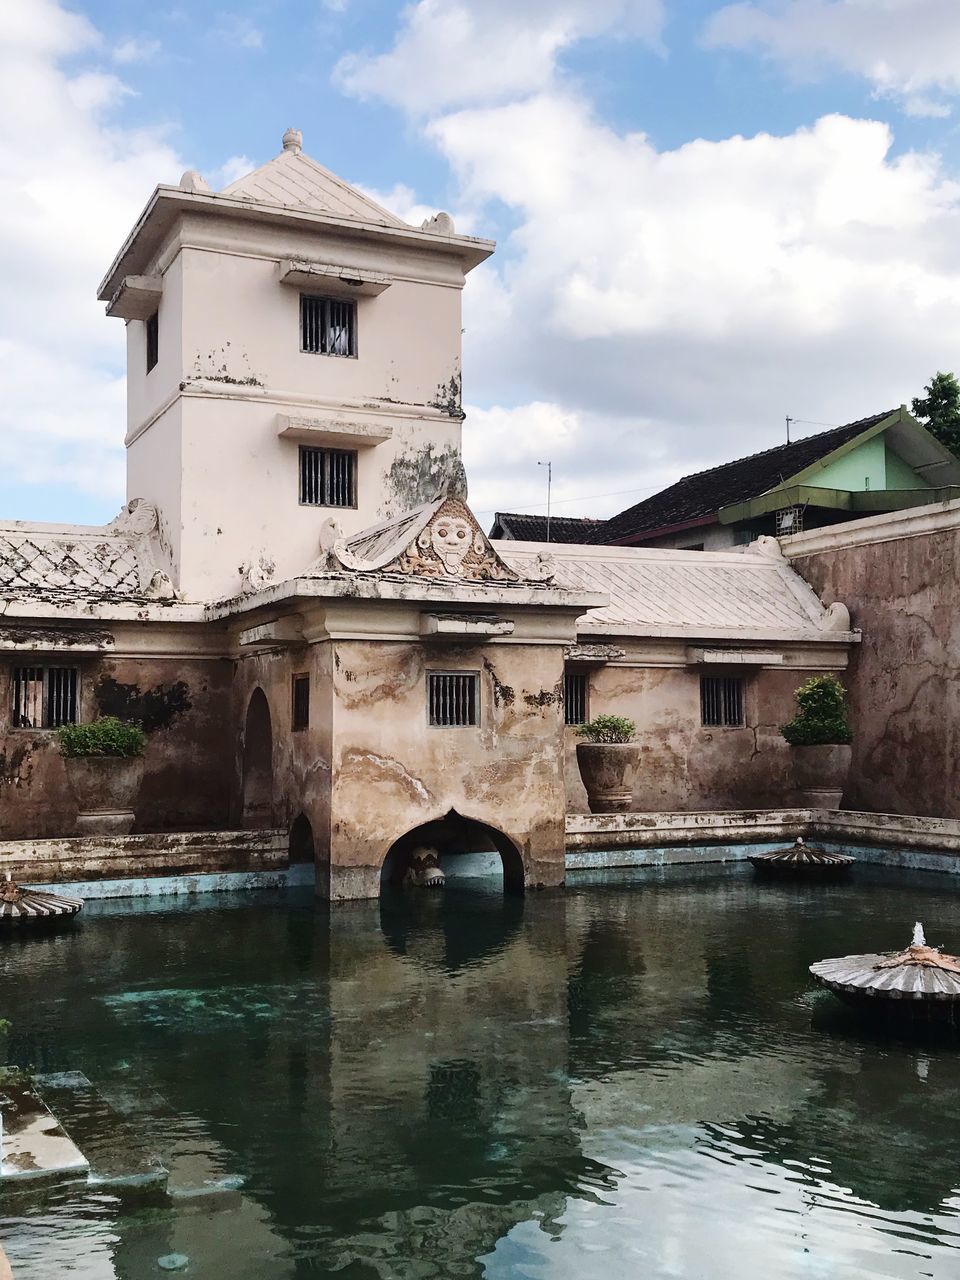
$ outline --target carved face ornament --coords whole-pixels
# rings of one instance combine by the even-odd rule
[[[469,522],[460,517],[442,517],[431,527],[431,545],[449,575],[457,575],[461,573],[464,559],[473,546],[474,532]]]

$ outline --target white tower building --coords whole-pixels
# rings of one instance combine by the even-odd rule
[[[456,235],[450,215],[440,213],[416,230],[302,153],[300,132],[287,130],[280,155],[216,194],[192,171],[177,186],[158,186],[99,288],[109,314],[127,321],[127,419],[128,499],[141,498],[157,506],[166,571],[188,599],[209,600],[237,595],[245,571],[291,577],[316,558],[321,527],[332,516],[347,535],[435,498],[446,482],[461,480],[461,293],[466,273],[493,253],[493,242]]]

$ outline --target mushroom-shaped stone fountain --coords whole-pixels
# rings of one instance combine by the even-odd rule
[[[79,912],[83,905],[82,900],[65,897],[57,894],[21,887],[15,883],[8,872],[0,884],[0,930],[11,927],[30,926],[71,918]]]
[[[848,855],[832,853],[815,846],[807,845],[802,838],[797,838],[794,844],[788,848],[751,856],[749,860],[757,871],[765,875],[776,875],[806,877],[836,876],[847,872],[855,860]]]
[[[922,924],[916,923],[911,946],[902,952],[855,955],[821,961],[810,966],[810,971],[816,981],[849,1003],[864,1009],[956,1024],[960,1024],[960,960],[926,944]]]

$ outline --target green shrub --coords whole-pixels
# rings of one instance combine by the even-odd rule
[[[139,724],[120,720],[115,717],[104,717],[87,724],[70,724],[61,726],[58,731],[61,753],[67,757],[104,757],[127,758],[143,755],[147,737]]]
[[[843,685],[835,676],[813,676],[797,689],[795,695],[798,710],[795,718],[781,728],[781,733],[788,743],[799,746],[850,743],[852,735],[846,716],[845,696],[846,692]]]
[[[613,715],[600,715],[590,722],[577,727],[577,734],[595,743],[627,743],[633,739],[636,727],[634,722],[626,718]]]

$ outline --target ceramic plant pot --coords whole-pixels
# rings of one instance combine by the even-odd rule
[[[98,756],[64,757],[67,779],[78,809],[77,830],[80,835],[125,835],[131,831],[135,820],[135,805],[144,772],[143,756],[126,758]]]
[[[632,804],[633,786],[639,760],[640,747],[635,743],[600,743],[580,742],[576,748],[578,765],[583,783],[587,793],[589,808],[592,813],[612,813],[629,811]]]
[[[840,808],[852,757],[852,747],[848,744],[822,744],[822,745],[793,746],[795,784],[799,792],[801,804],[805,807],[835,810]]]

